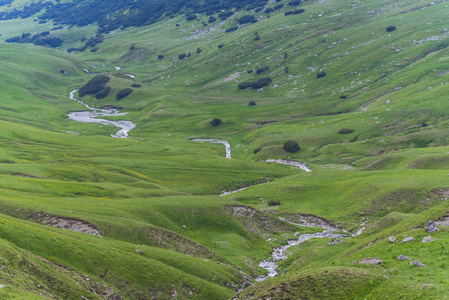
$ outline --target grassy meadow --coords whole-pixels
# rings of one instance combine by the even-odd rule
[[[238,11],[227,20],[208,23],[208,16],[199,15],[197,20],[187,22],[185,16],[176,16],[148,26],[108,32],[94,50],[67,53],[68,48],[82,46],[95,32],[95,26],[68,27],[50,33],[65,41],[58,49],[3,42],[12,36],[49,30],[57,24],[33,22],[36,16],[0,22],[1,97],[0,105],[0,297],[7,299],[120,299],[248,299],[289,299],[296,297],[315,299],[416,299],[443,299],[448,292],[448,272],[444,261],[449,238],[447,226],[430,235],[437,241],[424,243],[426,221],[441,219],[447,213],[449,152],[447,88],[449,65],[447,3],[427,1],[303,1],[304,14],[284,15],[291,7],[283,0],[284,7],[268,15],[263,11]],[[329,239],[313,239],[289,249],[291,255],[279,263],[280,275],[257,284],[254,279],[265,272],[257,263],[270,257],[272,248],[286,243],[289,238],[318,229],[289,225],[278,217],[296,218],[302,214],[312,214],[352,233],[365,226],[363,233],[328,247]],[[111,138],[114,126],[75,122],[67,117],[70,112],[86,110],[68,95],[94,78],[84,70],[109,77],[110,94],[102,100],[87,94],[81,101],[97,108],[108,105],[122,107],[127,114],[110,120],[132,120],[136,125],[128,139]],[[52,217],[86,221],[100,231],[100,237],[44,225]],[[309,173],[295,167],[265,162],[269,159],[289,159],[302,161],[313,170]],[[268,77],[273,81],[261,90],[237,88],[239,84]],[[224,145],[194,142],[192,138],[221,139],[231,144],[232,159],[226,159]],[[257,23],[240,25],[238,31],[224,32],[245,14],[255,15]],[[291,154],[281,148],[286,140],[296,140],[302,149]],[[357,263],[368,256],[382,259],[381,267]],[[421,269],[397,258],[401,254],[427,265]],[[116,100],[117,91],[132,87],[133,92],[124,99]],[[402,245],[404,236],[413,236],[416,240]],[[221,118],[220,126],[210,126],[211,119]],[[268,206],[269,200],[280,200],[280,206]],[[218,195],[244,187],[248,188],[225,196]],[[343,128],[354,129],[350,134],[338,133]],[[256,70],[266,66],[270,68],[258,75]],[[394,25],[397,29],[387,33],[386,27]],[[18,0],[13,8],[29,2]],[[317,73],[324,71],[327,75],[317,79]],[[386,242],[391,235],[399,242]],[[180,59],[181,52],[191,56]]]

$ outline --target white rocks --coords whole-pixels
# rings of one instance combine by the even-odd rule
[[[381,265],[383,264],[382,260],[381,260],[378,258],[366,258],[357,263],[362,264],[370,264]]]
[[[396,238],[395,238],[391,236],[390,236],[388,240],[388,242],[393,243],[397,242],[396,241]]]
[[[420,268],[423,267],[425,267],[425,265],[418,261],[413,261],[412,263],[411,261],[409,265],[415,265]]]
[[[423,243],[432,242],[436,240],[431,237],[431,236],[427,236],[423,238],[421,242]]]
[[[431,220],[429,220],[427,226],[426,230],[427,230],[428,233],[430,233],[434,232],[439,231],[439,230],[435,223]]]
[[[398,260],[412,260],[408,257],[403,255],[399,255],[398,258]]]
[[[434,284],[425,284],[420,288],[423,289],[424,289],[431,286],[434,286]]]
[[[408,237],[404,239],[403,239],[402,243],[406,243],[414,240],[414,237]]]
[[[193,139],[192,141],[200,142],[204,142],[218,144],[223,144],[225,147],[226,155],[225,157],[229,159],[231,159],[231,150],[230,145],[227,141],[223,141],[216,139]]]

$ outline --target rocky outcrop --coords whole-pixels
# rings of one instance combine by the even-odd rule
[[[414,240],[414,237],[408,237],[404,239],[403,239],[402,243],[406,243]]]
[[[413,261],[412,263],[411,261],[409,265],[415,265],[420,268],[425,267],[425,265],[418,261]]]
[[[399,255],[398,258],[398,260],[403,260],[401,261],[408,260],[412,260],[408,257],[403,255]]]
[[[396,238],[395,238],[391,236],[390,238],[389,236],[388,242],[393,243],[397,242],[396,241]]]
[[[427,226],[426,230],[427,230],[428,233],[430,233],[434,232],[439,231],[439,230],[436,224],[431,220],[429,220]]]
[[[92,224],[86,221],[77,219],[69,218],[54,216],[47,216],[46,218],[42,219],[41,223],[45,225],[68,230],[84,233],[98,236],[102,236],[98,228]]]
[[[383,264],[382,260],[381,260],[378,258],[366,258],[357,263],[362,264],[366,264],[381,265]]]
[[[431,237],[431,236],[427,236],[423,238],[421,242],[423,243],[432,242],[436,240]]]

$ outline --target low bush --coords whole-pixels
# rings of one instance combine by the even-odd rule
[[[340,95],[340,99],[347,99],[347,96],[345,95]]]
[[[234,14],[232,11],[228,11],[226,12],[222,12],[218,14],[218,16],[221,20],[225,20],[226,19]]]
[[[256,154],[262,150],[262,148],[257,148],[256,149],[255,148],[253,152],[255,153],[253,154]]]
[[[256,102],[254,101],[250,101],[249,104],[249,106],[255,106],[256,104]]]
[[[221,119],[215,118],[209,123],[213,126],[217,126],[221,123]]]
[[[224,31],[227,33],[232,32],[238,30],[238,26],[233,26],[228,28]]]
[[[130,88],[125,88],[127,89],[120,90],[116,95],[116,99],[119,100],[123,99],[124,98],[131,94],[134,91]]]
[[[178,58],[179,56],[179,60],[183,60],[187,55],[184,53],[180,53],[182,54],[179,54]]]
[[[343,128],[339,130],[339,133],[342,134],[348,134],[354,132],[354,129],[348,128]]]
[[[287,74],[288,72],[289,71],[287,65],[284,70],[284,73]]]
[[[246,71],[248,72],[248,74],[254,73],[253,72],[255,71],[251,69],[251,70]]]
[[[284,4],[279,4],[275,6],[274,5],[274,10],[278,10],[284,7]]]
[[[191,15],[187,15],[186,18],[187,21],[191,21],[197,19],[197,16],[193,14]]]
[[[211,16],[210,15],[208,22],[211,23],[215,22],[217,19],[215,17]]]
[[[300,146],[299,145],[296,141],[292,140],[288,140],[284,142],[284,144],[283,149],[288,152],[294,153],[299,151],[300,150]]]
[[[96,99],[102,99],[108,96],[109,93],[111,89],[111,87],[107,87],[109,86],[106,87],[102,90],[95,94]]]
[[[268,202],[268,206],[277,206],[281,204],[279,200],[271,200]]]
[[[256,71],[256,72],[258,75],[268,70],[269,68],[268,66],[264,66],[266,67],[258,68]]]
[[[263,6],[259,7],[258,7],[255,9],[253,10],[257,13],[261,11],[262,9],[263,11]]]
[[[158,59],[160,59],[164,58],[164,55],[158,55]]]
[[[297,15],[298,14],[304,13],[306,11],[303,9],[297,9],[293,11],[293,14]]]
[[[224,47],[224,45],[223,44],[219,44],[218,47],[220,49]]]
[[[391,32],[395,30],[397,28],[394,26],[388,26],[386,29],[387,32]]]
[[[256,41],[261,39],[259,35],[255,35],[257,36],[253,39]]]
[[[268,14],[274,11],[274,9],[272,8],[267,8],[266,10],[265,8],[265,13]]]
[[[141,84],[134,83],[133,85],[132,83],[132,87],[136,88],[140,88],[141,86]]]
[[[99,92],[105,88],[106,84],[110,79],[109,77],[104,75],[100,75],[100,76],[95,77],[88,81],[83,87],[79,89],[79,96],[82,97],[89,94],[91,95],[95,94]]]
[[[290,6],[298,6],[301,2],[301,0],[294,0],[292,1],[291,1],[287,4]]]
[[[242,16],[242,17],[237,19],[237,22],[241,25],[249,23],[256,23],[257,21],[257,20],[254,16],[250,15],[244,15],[246,16]]]
[[[326,76],[326,72],[322,71],[318,73],[317,73],[316,77],[317,75],[317,78],[321,78]]]
[[[268,85],[272,82],[272,79],[270,78],[263,78],[258,80],[254,82],[253,82],[251,87],[254,89],[259,89],[264,87]]]
[[[252,86],[252,83],[250,82],[243,82],[239,84],[238,87],[240,89],[246,89]]]
[[[196,53],[199,54],[203,51],[199,48],[201,47],[197,47]]]

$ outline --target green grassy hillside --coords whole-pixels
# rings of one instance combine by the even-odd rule
[[[44,10],[24,19],[1,20],[0,50],[1,67],[0,128],[0,295],[6,299],[103,299],[302,299],[378,299],[387,297],[397,299],[443,299],[448,292],[445,259],[449,228],[439,225],[440,231],[430,234],[436,241],[423,243],[427,221],[442,219],[447,213],[449,150],[447,107],[449,24],[446,17],[447,2],[424,1],[304,1],[297,6],[284,0],[268,2],[263,9],[236,10],[228,19],[209,22],[210,16],[198,13],[196,19],[188,22],[184,13],[164,17],[152,25],[118,29],[99,35],[95,23],[84,27],[38,21]],[[108,118],[115,121],[128,120],[136,124],[128,139],[111,138],[116,126],[75,122],[67,114],[87,109],[68,96],[97,75],[109,77],[107,97],[73,94],[91,107],[118,106],[127,114]],[[287,223],[279,218],[299,222],[305,215],[359,235],[340,239],[345,242],[328,247],[329,239],[312,239],[290,248],[288,258],[277,263],[282,274],[259,283],[254,279],[266,272],[257,263],[270,257],[272,249],[299,235],[322,230]],[[4,42],[23,33],[37,34],[47,31],[64,42],[58,48]],[[226,159],[224,145],[195,142],[193,138],[214,139],[230,142],[232,159]],[[306,164],[312,171],[266,161],[272,159],[297,160]],[[268,77],[272,81],[261,89],[240,89],[241,83],[252,82]],[[286,152],[282,146],[287,139],[299,142],[299,152]],[[422,268],[396,259],[403,254],[426,265]],[[366,257],[381,258],[383,265],[358,264]],[[246,15],[254,16],[257,22],[239,25],[237,20]],[[33,1],[16,1],[3,12],[28,5]],[[103,41],[78,52],[95,35]],[[131,87],[132,93],[118,101],[117,92]],[[402,244],[404,236],[413,236],[416,240]],[[218,127],[210,124],[214,117],[222,120]],[[399,242],[389,244],[388,237],[394,236]],[[302,8],[302,14],[287,13]],[[266,9],[285,4],[272,12]],[[225,32],[234,25],[236,31]]]

